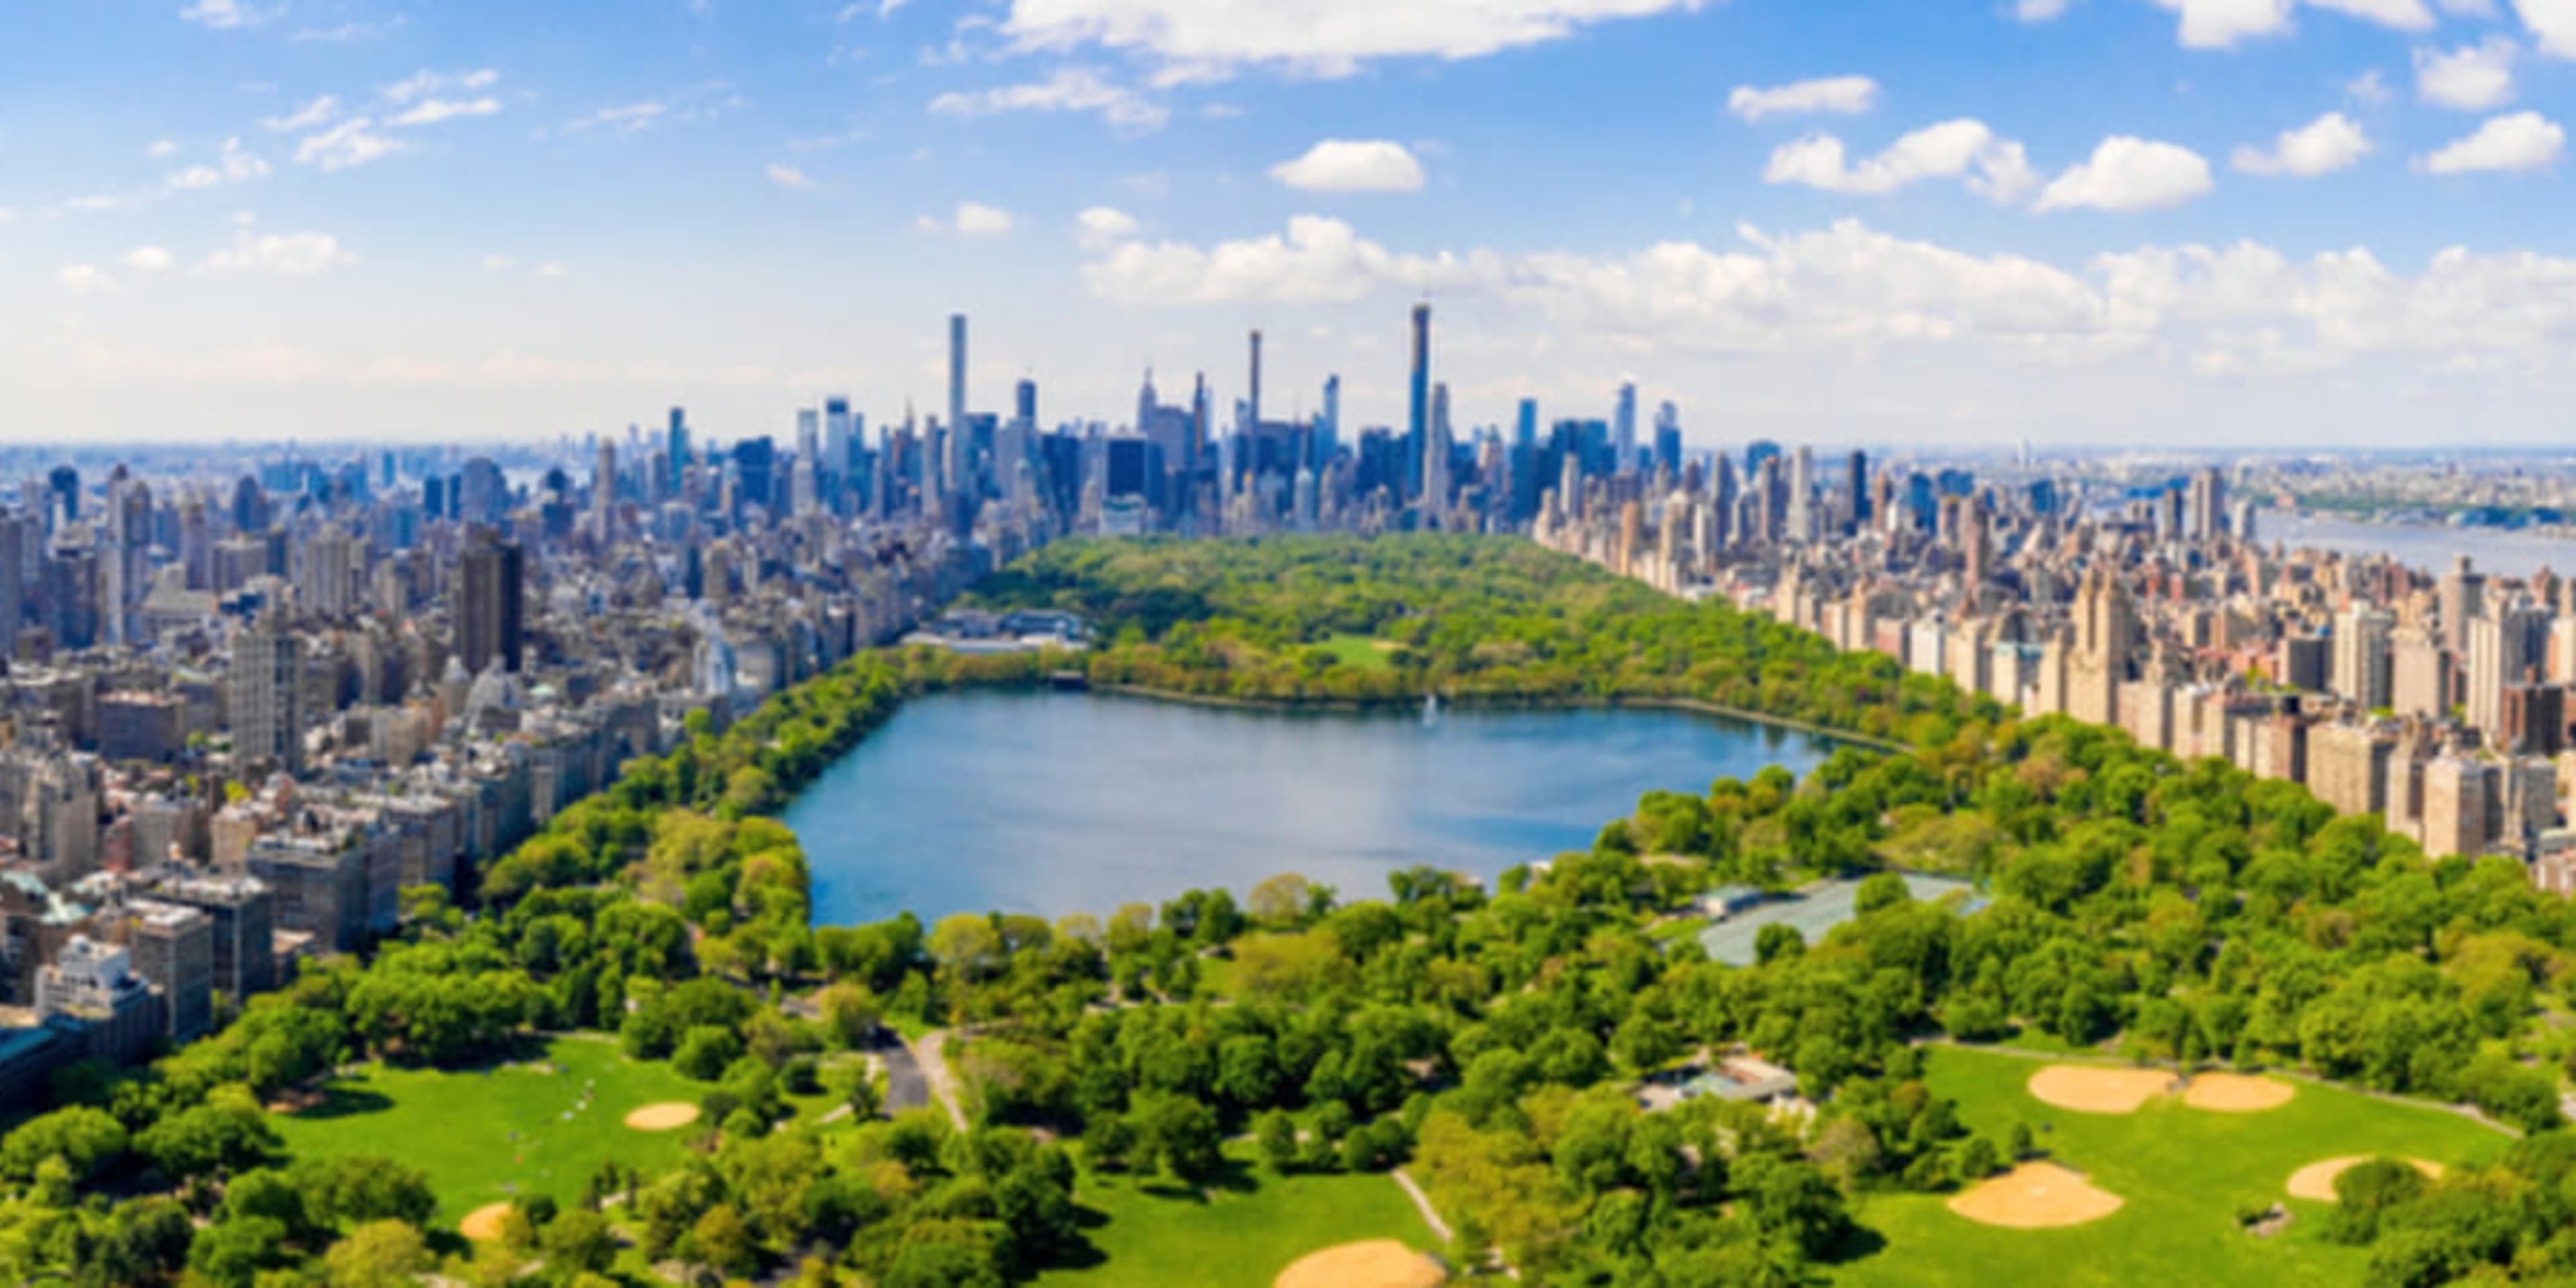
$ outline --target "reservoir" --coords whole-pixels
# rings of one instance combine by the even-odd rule
[[[1159,903],[1193,887],[1227,887],[1239,896],[1268,875],[1296,871],[1353,899],[1387,897],[1386,874],[1419,863],[1490,878],[1516,864],[1587,846],[1605,822],[1628,815],[1649,788],[1701,793],[1718,777],[1746,778],[1775,763],[1801,775],[1832,752],[1829,739],[1755,723],[1649,709],[1449,709],[1430,719],[1415,711],[1364,714],[1254,711],[1075,693],[974,691],[919,697],[818,777],[785,813],[812,867],[815,925],[857,924],[912,911],[928,922],[957,911],[1108,914],[1125,902]]]

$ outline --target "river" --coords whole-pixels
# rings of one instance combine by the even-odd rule
[[[2256,518],[2258,539],[2267,547],[2278,540],[2292,549],[2307,547],[2350,554],[2388,554],[2408,566],[2437,573],[2448,571],[2456,555],[2468,554],[2479,571],[2513,577],[2526,577],[2544,565],[2563,575],[2576,570],[2576,541],[2502,528],[2383,523],[2322,514],[2303,516],[2265,509]]]
[[[1423,863],[1489,878],[1515,864],[1586,846],[1605,822],[1627,814],[1649,788],[1702,792],[1717,777],[1747,778],[1772,763],[1802,774],[1832,751],[1828,739],[1744,721],[1649,709],[1453,709],[1428,722],[1417,713],[1279,713],[1072,693],[970,691],[917,698],[816,779],[785,813],[812,866],[815,924],[859,924],[911,910],[927,921],[958,911],[1107,914],[1125,901],[1159,902],[1192,887],[1227,887],[1240,895],[1265,877],[1293,870],[1354,898],[1385,897],[1387,873]]]

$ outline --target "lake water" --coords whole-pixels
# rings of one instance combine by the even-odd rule
[[[916,699],[815,780],[785,814],[812,866],[816,924],[856,924],[911,910],[927,921],[957,911],[1106,914],[1127,901],[1159,902],[1190,888],[1224,886],[1240,894],[1274,873],[1295,871],[1355,898],[1386,896],[1386,874],[1419,863],[1490,878],[1511,865],[1586,846],[1606,821],[1627,815],[1646,789],[1701,792],[1717,777],[1746,778],[1775,762],[1801,774],[1832,752],[1829,740],[1765,725],[1647,709],[1450,710],[1428,723],[1417,713],[1367,715],[1246,711],[1075,693],[961,692]]]
[[[2455,556],[2467,553],[2478,571],[2523,578],[2545,565],[2562,575],[2576,570],[2576,541],[2501,528],[2379,523],[2324,515],[2302,516],[2267,510],[2258,514],[2256,532],[2266,547],[2278,540],[2293,549],[2308,547],[2350,554],[2388,554],[2405,565],[2438,573],[2448,571]]]

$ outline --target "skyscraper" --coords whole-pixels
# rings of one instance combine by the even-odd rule
[[[1262,359],[1262,332],[1257,327],[1249,332],[1249,380],[1247,401],[1249,426],[1256,431],[1261,421]]]
[[[469,674],[479,675],[497,660],[506,672],[515,673],[521,670],[523,642],[524,578],[523,552],[517,544],[503,541],[489,529],[476,529],[460,561],[462,583],[457,605],[458,652]]]
[[[943,483],[946,492],[955,495],[967,492],[967,437],[965,432],[967,391],[967,316],[957,312],[949,318],[949,389],[947,427],[948,434]]]
[[[672,407],[669,412],[666,448],[669,457],[671,473],[676,486],[690,458],[690,436],[683,407]]]
[[[1420,494],[1429,440],[1430,307],[1427,303],[1416,305],[1411,312],[1412,339],[1405,491],[1408,498]]]
[[[1613,420],[1613,440],[1617,463],[1615,469],[1620,475],[1634,472],[1637,466],[1637,393],[1634,379],[1623,379],[1618,393]]]

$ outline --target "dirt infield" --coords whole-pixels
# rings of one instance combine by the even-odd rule
[[[2109,1216],[2123,1206],[2124,1199],[2092,1185],[2083,1175],[2049,1162],[2027,1162],[2004,1174],[1979,1183],[1948,1200],[1948,1208],[1959,1216],[1982,1224],[2015,1229],[2052,1228],[2080,1224]]]
[[[2121,1114],[2134,1113],[2149,1100],[2170,1093],[2176,1077],[2168,1071],[2058,1064],[2043,1067],[2030,1077],[2026,1088],[2033,1097],[2056,1107],[2090,1113]]]
[[[476,1209],[464,1217],[459,1224],[459,1231],[466,1239],[478,1242],[488,1242],[498,1239],[502,1232],[502,1224],[511,1207],[510,1203],[492,1203]]]
[[[1396,1241],[1382,1239],[1335,1245],[1304,1256],[1283,1270],[1274,1281],[1274,1288],[1432,1288],[1447,1281],[1447,1274],[1436,1262]]]
[[[2327,1159],[2302,1167],[2292,1174],[2287,1183],[2287,1191],[2292,1197],[2327,1203],[2339,1202],[2334,1183],[2344,1171],[2370,1160],[2370,1155],[2351,1155]],[[2429,1178],[2439,1179],[2447,1171],[2442,1164],[2424,1159],[2406,1160]]]
[[[2184,1103],[2189,1107],[2208,1111],[2241,1113],[2266,1111],[2287,1104],[2294,1098],[2295,1090],[2290,1084],[2275,1079],[2221,1072],[2194,1074],[2183,1094]]]
[[[669,1131],[687,1126],[697,1121],[700,1115],[699,1106],[683,1102],[663,1102],[644,1106],[630,1112],[623,1120],[626,1127],[642,1131]]]

